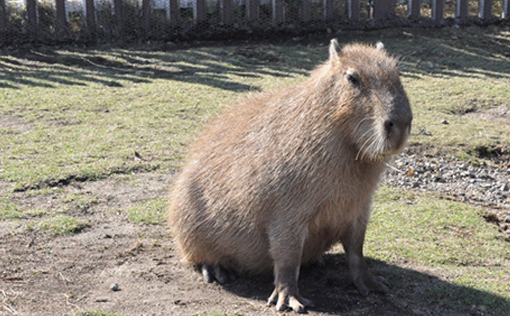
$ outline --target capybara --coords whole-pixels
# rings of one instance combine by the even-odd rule
[[[341,48],[336,40],[332,40],[329,49],[329,59],[313,71],[308,79],[299,84],[276,91],[252,95],[240,104],[227,110],[210,124],[192,147],[187,161],[175,182],[170,198],[169,222],[184,260],[200,269],[206,281],[228,282],[232,272],[261,273],[274,270],[275,289],[267,301],[281,311],[289,307],[298,312],[305,312],[305,308],[313,303],[299,295],[297,281],[301,265],[319,260],[322,254],[339,241],[343,244],[350,274],[355,285],[363,296],[370,291],[388,292],[386,280],[370,274],[363,255],[363,246],[373,193],[390,157],[403,149],[410,133],[412,114],[409,102],[399,77],[396,60],[388,55],[381,43],[374,46],[354,44]]]

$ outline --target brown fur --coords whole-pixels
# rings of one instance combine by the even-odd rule
[[[220,283],[227,280],[223,271],[232,270],[258,273],[274,269],[276,290],[268,301],[282,310],[288,306],[301,313],[311,302],[300,296],[297,289],[299,265],[317,260],[334,244],[341,241],[344,246],[351,275],[360,292],[365,295],[371,290],[387,292],[386,286],[368,272],[361,249],[370,212],[371,199],[389,156],[399,152],[405,144],[409,133],[412,116],[408,100],[399,79],[396,63],[383,49],[357,44],[339,48],[335,39],[330,45],[330,59],[314,71],[309,79],[298,85],[279,91],[253,96],[240,105],[231,108],[212,123],[192,148],[188,161],[176,181],[171,197],[169,220],[177,241],[178,247],[186,262],[205,267],[204,275],[210,282],[214,276]]]

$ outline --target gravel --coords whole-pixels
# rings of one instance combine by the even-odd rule
[[[454,158],[425,157],[419,154],[403,153],[395,158],[389,165],[383,180],[388,186],[424,191],[439,192],[459,201],[481,206],[495,214],[501,223],[510,223],[510,164],[501,164],[497,166],[491,166],[484,164],[473,166]],[[510,227],[505,227],[504,229],[510,234]]]

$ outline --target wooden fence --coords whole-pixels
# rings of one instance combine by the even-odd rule
[[[509,0],[314,0],[0,0],[0,44],[19,41],[50,40],[55,41],[84,39],[89,40],[105,39],[125,36],[127,34],[133,37],[166,39],[191,32],[197,36],[202,33],[251,31],[261,29],[265,30],[306,28],[310,25],[325,27],[332,24],[345,24],[362,26],[368,23],[378,25],[397,20],[404,21],[409,24],[419,20],[440,23],[447,18],[460,23],[474,19],[481,21],[491,21],[509,18]],[[448,17],[444,14],[448,10]]]

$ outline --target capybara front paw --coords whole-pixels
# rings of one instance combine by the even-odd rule
[[[284,311],[290,308],[295,312],[300,313],[306,313],[306,307],[314,307],[313,302],[299,295],[300,294],[294,295],[290,295],[283,292],[279,292],[276,288],[269,298],[267,305],[276,305],[277,311]]]
[[[360,279],[354,281],[355,284],[359,292],[362,296],[367,296],[370,291],[380,292],[385,294],[389,292],[389,283],[385,278],[381,277],[375,277],[371,275],[367,275],[367,276],[358,278]]]

